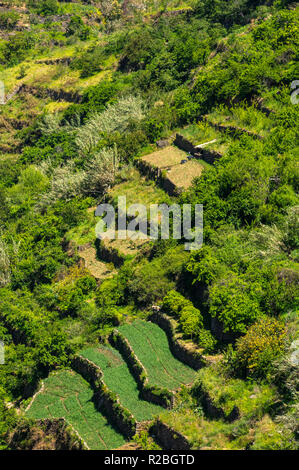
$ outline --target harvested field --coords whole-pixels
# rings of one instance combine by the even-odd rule
[[[91,274],[95,279],[102,280],[107,279],[114,276],[118,272],[114,268],[112,264],[97,260],[96,249],[93,247],[89,247],[79,253],[80,258],[84,260],[84,264],[86,269],[88,269]]]
[[[160,170],[164,170],[168,179],[178,188],[186,189],[191,185],[194,178],[196,177],[200,177],[205,164],[195,160],[181,164],[181,160],[186,160],[186,152],[183,151],[174,146],[170,146],[161,150],[145,156],[141,159],[154,167],[158,167]]]
[[[149,241],[148,239],[139,239],[137,234],[134,232],[128,232],[127,230],[127,235],[126,239],[119,239],[118,236],[119,232],[116,231],[116,238],[111,240],[103,238],[102,243],[108,248],[117,250],[118,252],[126,257],[129,256],[135,256],[143,245]]]
[[[161,169],[167,169],[172,166],[180,164],[181,160],[183,160],[186,156],[186,152],[183,151],[174,146],[168,146],[163,149],[142,157],[142,159],[152,165]]]
[[[204,166],[197,160],[192,160],[182,165],[178,165],[171,168],[167,173],[167,177],[178,187],[186,189],[191,186],[193,179],[201,176]]]

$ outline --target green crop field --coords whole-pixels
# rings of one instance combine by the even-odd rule
[[[115,430],[101,413],[97,411],[92,400],[93,392],[88,383],[79,375],[71,371],[64,371],[48,377],[44,382],[44,388],[42,392],[38,394],[27,412],[28,417],[37,419],[52,418],[59,418],[64,417],[73,427],[87,444],[90,449],[97,450],[113,449],[123,445],[125,441],[124,437]]]
[[[133,324],[120,326],[119,330],[128,340],[137,356],[147,370],[150,384],[154,384],[160,386],[173,390],[178,388],[183,384],[189,384],[194,380],[196,373],[195,371],[175,358],[170,351],[167,337],[164,331],[158,326],[152,323],[140,320],[136,320]]]
[[[81,355],[92,361],[100,367],[104,374],[104,381],[109,388],[118,395],[122,404],[132,412],[137,421],[143,421],[148,420],[159,414],[161,412],[162,408],[139,398],[139,393],[137,385],[126,364],[117,350],[109,347],[103,347],[99,348],[88,348],[82,351]]]

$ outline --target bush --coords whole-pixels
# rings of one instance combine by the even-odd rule
[[[274,362],[284,351],[286,342],[286,332],[283,324],[278,320],[271,318],[262,318],[251,326],[245,336],[237,340],[236,344],[235,365],[237,371],[245,376],[258,377],[262,378],[267,376],[273,368]]]
[[[180,314],[180,323],[184,336],[193,338],[198,336],[201,328],[203,327],[202,318],[200,311],[194,307],[190,305],[191,306],[184,306]]]
[[[86,78],[90,76],[94,75],[99,72],[103,69],[103,64],[105,60],[105,53],[102,47],[97,46],[92,49],[88,51],[83,55],[78,57],[71,62],[71,68],[78,70],[80,70],[80,74],[81,78]]]
[[[164,298],[162,304],[162,310],[166,313],[178,319],[181,328],[183,333],[186,337],[197,338],[199,337],[201,329],[203,325],[203,319],[200,310],[194,307],[191,301],[190,301],[174,290],[171,290]]]
[[[15,12],[11,11],[4,11],[0,13],[0,29],[2,29],[13,30],[19,20],[19,14]]]
[[[121,319],[121,315],[115,307],[111,306],[109,306],[101,309],[98,315],[98,321],[101,327],[106,326],[118,326],[120,323]]]
[[[38,0],[30,0],[29,3],[29,7],[33,8],[36,12],[38,14],[44,16],[52,15],[56,15],[58,13],[59,9],[59,4],[57,0],[44,0],[41,2]]]
[[[222,280],[212,286],[209,290],[210,298],[209,297],[210,309],[210,313],[212,317],[216,317],[223,325],[224,331],[239,334],[246,333],[248,327],[253,324],[261,313],[258,300],[250,284],[242,278],[236,276],[229,280]]]
[[[57,308],[63,316],[66,315],[76,316],[83,302],[84,298],[82,290],[77,286],[68,285],[58,289]]]
[[[168,278],[165,274],[165,271],[163,267],[154,261],[151,263],[147,262],[139,266],[134,270],[132,278],[128,280],[128,291],[138,305],[145,307],[157,302],[164,297],[167,291],[172,288],[174,284]]]
[[[162,308],[164,312],[168,314],[177,318],[179,318],[180,314],[181,311],[186,304],[188,302],[186,298],[185,298],[175,290],[172,290],[168,292],[168,293],[164,298],[162,304]]]
[[[81,39],[82,40],[86,40],[89,38],[90,34],[90,28],[84,24],[84,23],[80,16],[73,16],[70,21],[66,31],[66,36],[70,36],[74,35]]]
[[[88,153],[95,149],[103,134],[116,132],[123,133],[129,131],[132,126],[132,123],[141,121],[144,117],[144,102],[140,97],[129,96],[120,99],[117,103],[109,104],[104,112],[93,114],[88,120],[85,125],[80,128],[77,134],[76,141],[79,151],[83,154]]]
[[[87,295],[91,292],[95,290],[97,285],[95,278],[91,276],[87,275],[78,279],[78,280],[76,283],[76,287],[82,290],[83,295]]]
[[[28,55],[28,51],[34,47],[36,40],[35,36],[31,33],[26,31],[24,32],[18,32],[14,35],[10,37],[8,41],[4,44],[3,53],[3,58],[1,63],[10,67],[18,64],[24,60]]]
[[[197,335],[197,343],[200,348],[203,348],[205,353],[213,353],[216,347],[217,342],[210,331],[204,329],[200,329]]]

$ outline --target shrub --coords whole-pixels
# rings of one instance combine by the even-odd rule
[[[13,30],[19,20],[19,14],[15,12],[11,11],[4,11],[0,13],[0,28],[3,29]]]
[[[261,313],[258,301],[252,288],[251,284],[244,280],[243,278],[236,276],[229,280],[222,280],[212,286],[209,290],[210,297],[209,301],[210,305],[210,312],[212,317],[216,317],[223,325],[224,331],[239,334],[246,333],[247,328],[252,325]]]
[[[214,352],[217,342],[210,331],[205,329],[200,329],[197,335],[197,343],[199,347],[204,349],[204,352],[209,353],[210,353]]]
[[[75,35],[82,40],[85,40],[89,38],[90,32],[90,28],[86,25],[84,23],[81,17],[79,16],[73,16],[70,21],[66,31],[66,36],[70,36]]]
[[[274,360],[278,358],[283,352],[285,348],[286,338],[286,332],[283,324],[279,321],[275,319],[266,317],[260,319],[253,325],[249,329],[245,336],[237,340],[236,346],[235,365],[238,371],[248,376],[257,377],[265,377],[273,368]]]
[[[146,135],[150,141],[150,142],[154,142],[160,138],[162,137],[165,126],[165,124],[158,119],[153,118],[149,120],[148,120],[144,123],[145,131]]]
[[[100,140],[103,133],[109,133],[118,132],[123,133],[129,130],[132,123],[141,121],[144,117],[144,104],[141,98],[132,96],[128,96],[120,99],[117,103],[108,105],[106,110],[99,114],[95,114],[88,120],[84,126],[80,128],[77,134],[76,142],[80,152],[85,154],[93,150]]]
[[[203,325],[202,322],[202,318],[201,314],[199,310],[192,306],[184,306],[180,314],[180,323],[184,336],[193,338],[198,336],[199,332]]]
[[[3,58],[2,63],[10,67],[16,65],[24,60],[27,56],[29,51],[35,44],[36,40],[35,36],[31,33],[26,31],[24,32],[18,32],[14,35],[10,37],[8,41],[4,44],[3,53]]]
[[[105,60],[105,50],[101,47],[97,46],[92,49],[84,53],[85,54],[74,59],[71,63],[71,68],[73,69],[80,70],[80,74],[81,78],[86,78],[95,74],[99,72],[103,69],[103,64]]]
[[[57,306],[58,310],[64,315],[68,315],[75,316],[78,312],[84,299],[83,293],[81,289],[77,286],[68,285],[68,286],[61,287],[58,291]]]
[[[83,295],[87,295],[91,292],[95,290],[97,285],[95,278],[91,276],[87,275],[87,276],[82,277],[77,280],[76,285],[82,291]]]
[[[130,294],[136,302],[138,304],[145,307],[158,301],[164,297],[167,291],[173,287],[174,283],[169,280],[163,267],[157,262],[154,261],[150,263],[147,262],[136,267],[132,278],[128,280],[128,290]]]
[[[168,314],[177,318],[179,318],[180,314],[181,311],[186,304],[188,302],[186,298],[185,298],[175,290],[172,290],[168,292],[168,293],[164,298],[162,304],[162,308],[164,312]]]
[[[57,0],[44,0],[41,2],[38,0],[30,0],[29,3],[29,7],[33,7],[37,14],[39,14],[43,16],[54,15],[58,13],[59,9],[59,4]]]
[[[107,306],[109,307],[102,308],[99,313],[98,316],[98,320],[101,327],[106,326],[118,326],[120,323],[121,319],[121,315],[116,308],[112,306]]]
[[[197,338],[203,325],[203,319],[200,310],[194,307],[191,301],[187,299],[173,289],[164,297],[162,304],[162,308],[164,312],[178,319],[182,331],[185,336],[193,338],[193,337]]]

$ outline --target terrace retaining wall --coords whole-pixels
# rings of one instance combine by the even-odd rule
[[[238,407],[234,406],[232,410],[229,414],[226,414],[222,408],[215,405],[212,400],[208,392],[205,391],[201,389],[200,392],[200,396],[202,405],[206,415],[210,418],[213,419],[222,419],[227,422],[232,422],[240,418],[240,412]]]
[[[9,445],[10,449],[15,450],[89,450],[88,446],[70,424],[63,418],[55,418],[51,419],[42,419],[36,421],[36,426],[40,427],[43,434],[37,433],[33,426],[25,424],[17,427],[10,438]]]
[[[157,419],[152,426],[150,431],[161,445],[164,450],[190,450],[190,445],[187,439],[180,433],[176,431],[164,423]]]
[[[93,388],[96,388],[102,379],[103,375],[102,371],[98,366],[88,359],[78,355],[73,358],[71,366],[73,370],[80,374],[84,379],[90,383]]]
[[[225,125],[213,122],[207,119],[207,117],[203,116],[199,120],[205,122],[212,127],[221,132],[228,132],[235,135],[240,135],[238,136],[245,134],[249,136],[258,140],[262,140],[265,138],[264,137],[260,135],[246,129],[236,126],[229,125]]]
[[[128,341],[119,331],[115,329],[109,338],[110,343],[119,351],[128,365],[130,370],[136,381],[143,398],[148,401],[166,408],[172,408],[174,401],[174,397],[173,393],[166,389],[156,386],[149,385],[148,375],[145,368],[141,362],[137,357]]]
[[[171,196],[177,196],[180,194],[180,190],[164,173],[159,167],[153,166],[149,163],[141,159],[137,159],[133,162],[138,169],[141,174],[147,178],[153,180],[166,192]]]
[[[214,165],[217,160],[222,157],[222,154],[202,148],[198,148],[195,146],[187,139],[181,135],[176,133],[176,137],[174,141],[174,145],[175,145],[179,148],[193,155],[197,158],[199,158],[212,165]]]
[[[95,243],[96,248],[98,257],[102,260],[109,263],[113,263],[116,268],[120,268],[124,263],[125,259],[125,256],[123,255],[116,249],[115,248],[106,246],[105,243],[101,242],[101,240],[97,239]]]
[[[205,363],[201,354],[195,351],[193,351],[187,348],[182,341],[180,341],[176,338],[175,331],[171,321],[170,317],[160,312],[155,312],[149,316],[149,320],[156,324],[165,331],[168,339],[170,349],[174,357],[175,357],[182,362],[196,370],[197,370],[204,366]]]
[[[66,65],[70,65],[73,59],[72,57],[61,57],[63,58],[50,59],[46,59],[36,60],[35,62],[36,64],[55,65],[59,64]]]
[[[122,434],[131,439],[135,435],[137,424],[136,420],[129,410],[122,405],[117,395],[108,388],[103,379],[103,372],[98,366],[88,359],[81,356],[75,356],[72,362],[72,368],[88,381],[94,389],[94,395],[93,400],[97,409],[107,416],[110,421],[117,427]]]
[[[39,98],[50,98],[54,101],[64,101],[74,103],[80,103],[83,97],[76,92],[71,92],[63,90],[62,89],[58,90],[48,88],[36,87],[29,85],[23,84],[18,88],[18,93],[26,93],[31,94]]]

